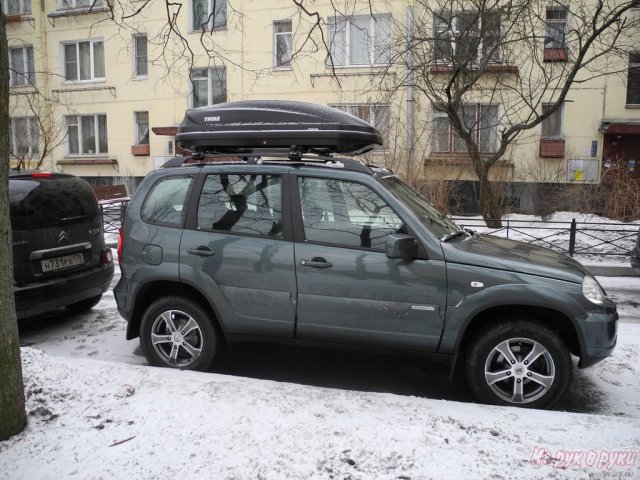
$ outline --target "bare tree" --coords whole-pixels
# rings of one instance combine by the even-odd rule
[[[496,167],[524,133],[535,128],[561,108],[573,88],[602,76],[626,72],[628,52],[638,25],[638,17],[629,12],[638,3],[634,1],[588,0],[567,2],[550,0],[416,0],[409,16],[413,22],[394,21],[395,38],[388,68],[379,76],[380,91],[392,92],[408,84],[431,105],[432,116],[423,120],[431,123],[431,151],[441,142],[448,142],[448,150],[468,155],[470,166],[479,181],[478,201],[481,214],[490,226],[500,226],[502,210],[498,188],[492,180]]]
[[[26,422],[24,394],[17,325],[12,284],[13,272],[11,236],[11,225],[9,215],[8,181],[9,161],[9,136],[5,133],[0,136],[0,344],[0,370],[2,374],[0,385],[0,441],[22,431]],[[0,131],[8,132],[9,120],[9,80],[8,57],[5,16],[0,7]]]

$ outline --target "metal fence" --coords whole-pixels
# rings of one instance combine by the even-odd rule
[[[116,202],[100,203],[99,206],[105,233],[118,233],[121,225],[122,220],[128,204],[128,200],[127,202]]]
[[[483,219],[475,217],[451,217],[457,224],[471,229],[480,233],[488,233],[545,247],[571,255],[620,256],[628,256],[634,247],[639,228],[638,224],[596,222],[579,222],[574,219],[570,221],[547,221],[515,220],[505,219],[501,228],[488,228]]]

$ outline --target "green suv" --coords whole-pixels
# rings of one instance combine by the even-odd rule
[[[389,170],[334,156],[335,152],[366,150],[366,142],[380,143],[378,134],[356,124],[356,118],[333,109],[314,105],[312,114],[325,119],[326,131],[340,137],[333,144],[310,126],[307,144],[292,145],[285,153],[279,144],[263,152],[249,140],[239,147],[217,147],[179,133],[177,139],[198,153],[192,158],[181,158],[147,176],[130,202],[120,235],[119,254],[122,276],[114,291],[120,313],[128,322],[127,339],[140,338],[143,351],[153,365],[207,371],[215,361],[224,343],[256,341],[363,348],[396,353],[444,355],[463,367],[473,395],[482,402],[532,407],[551,407],[568,389],[572,375],[571,353],[580,358],[579,367],[588,367],[610,355],[616,343],[617,309],[591,274],[574,259],[541,247],[462,230]],[[212,127],[212,144],[218,131],[224,131],[225,109],[275,110],[273,103],[239,102],[188,111],[184,126],[198,116],[219,118],[220,125]],[[280,101],[273,116],[303,112],[308,104]],[[303,124],[284,118],[285,125]],[[352,122],[354,128],[336,128]],[[282,142],[291,142],[295,132]]]

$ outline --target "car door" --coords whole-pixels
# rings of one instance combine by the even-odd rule
[[[181,265],[180,269],[181,281],[191,283],[208,297],[211,304],[215,306],[226,333],[233,335],[261,335],[293,338],[295,317],[295,274],[293,262],[293,243],[286,239],[282,195],[283,173],[265,173],[263,169],[252,172],[231,170],[227,172],[203,174],[197,187],[200,190],[190,208],[190,216],[180,246]]]
[[[426,258],[408,260],[387,258],[384,251],[386,238],[390,233],[408,233],[406,223],[371,186],[354,181],[299,175],[292,190],[297,194],[300,208],[295,215],[297,220],[295,254],[298,298],[296,338],[300,341],[325,341],[374,346],[434,351],[437,346],[443,326],[446,278],[444,262],[433,262]]]

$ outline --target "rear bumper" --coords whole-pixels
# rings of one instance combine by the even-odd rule
[[[114,273],[114,267],[112,263],[107,265],[103,265],[62,277],[55,278],[48,281],[31,284],[14,288],[17,318],[21,319],[33,316],[100,295],[108,290]]]

